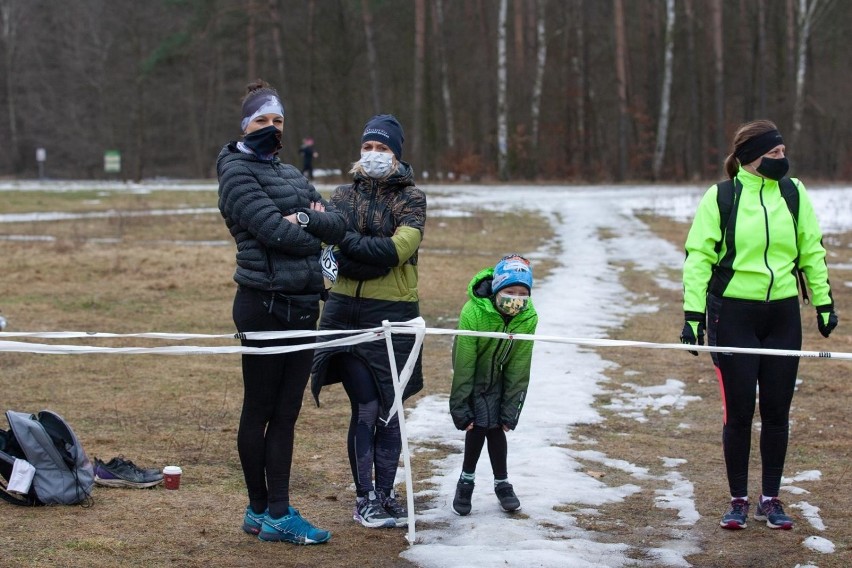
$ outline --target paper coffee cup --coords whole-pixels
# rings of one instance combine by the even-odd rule
[[[168,490],[175,490],[179,489],[182,470],[179,466],[167,466],[163,468],[164,487]]]

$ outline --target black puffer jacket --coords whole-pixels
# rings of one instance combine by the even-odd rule
[[[324,285],[319,259],[323,243],[338,243],[344,235],[346,228],[343,216],[325,201],[309,181],[292,165],[281,163],[277,157],[268,161],[239,151],[234,141],[222,148],[217,160],[217,171],[219,182],[219,209],[237,245],[235,282],[254,289],[292,294],[314,294],[323,291]],[[282,218],[300,210],[309,215],[310,221],[305,229]],[[322,202],[326,208],[325,214],[310,209],[310,202]]]

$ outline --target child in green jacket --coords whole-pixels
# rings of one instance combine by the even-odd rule
[[[453,380],[450,401],[450,412],[456,427],[466,432],[463,467],[453,503],[453,511],[462,516],[470,513],[476,466],[486,440],[494,478],[494,488],[502,509],[509,512],[519,509],[520,503],[508,479],[506,432],[515,428],[524,402],[529,382],[533,341],[461,335],[455,338],[453,352]],[[538,317],[530,298],[533,281],[532,269],[528,260],[514,253],[501,259],[495,267],[483,269],[468,284],[468,299],[460,314],[459,329],[514,334],[535,334]]]

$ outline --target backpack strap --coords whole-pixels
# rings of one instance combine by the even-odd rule
[[[797,186],[789,177],[784,177],[779,182],[779,188],[793,219],[796,238],[798,241],[799,191]],[[806,305],[810,303],[803,271],[798,266],[799,257],[798,253],[794,263],[794,269],[798,277],[799,287],[802,294],[803,302]]]
[[[727,230],[732,212],[736,210],[742,190],[742,184],[733,179],[728,179],[717,184],[717,204],[720,214],[720,226],[721,238],[716,244],[716,253],[721,251],[723,241],[727,244],[729,251],[734,247],[734,240],[735,226],[729,231]]]

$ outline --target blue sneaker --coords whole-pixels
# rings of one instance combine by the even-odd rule
[[[317,528],[303,518],[298,511],[291,506],[288,515],[275,519],[267,515],[263,520],[260,532],[257,534],[260,540],[271,542],[288,542],[303,545],[317,544],[327,542],[331,537],[331,533]]]
[[[253,535],[258,535],[261,531],[263,522],[268,512],[268,510],[260,514],[254,512],[249,505],[248,507],[247,505],[244,517],[242,528],[246,533]]]
[[[754,518],[759,521],[765,521],[769,528],[776,529],[790,530],[793,526],[793,522],[791,518],[785,514],[781,501],[773,497],[764,502],[761,500],[757,507]]]
[[[720,526],[727,529],[737,530],[746,528],[746,524],[749,507],[749,503],[746,499],[736,498],[731,500],[730,507],[720,522]]]

